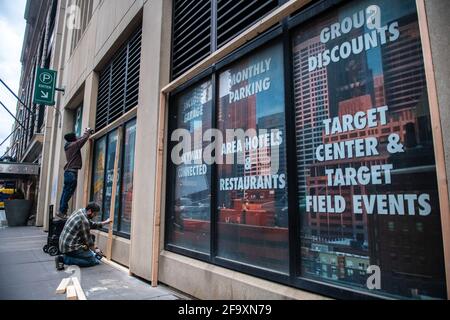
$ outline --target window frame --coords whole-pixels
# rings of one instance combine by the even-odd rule
[[[121,155],[121,160],[120,162],[121,166],[120,171],[121,175],[121,179],[119,180],[120,188],[120,192],[119,196],[120,198],[119,203],[118,224],[117,231],[113,230],[113,235],[116,231],[116,235],[130,239],[131,235],[131,221],[132,211],[130,218],[130,232],[128,233],[120,230],[122,225],[123,204],[122,200],[123,186],[123,180],[125,160],[126,153],[125,155],[126,141],[127,143],[126,136],[126,131],[129,124],[133,122],[135,123],[134,126],[136,127],[135,131],[134,154],[134,160],[135,162],[136,144],[137,120],[134,116],[133,118],[123,123],[121,126],[123,129],[123,135]],[[134,187],[134,174],[133,176],[133,189]],[[134,163],[133,166],[134,168]]]
[[[105,138],[105,152],[104,167],[105,169],[103,175],[104,182],[103,183],[103,196],[101,205],[101,209],[102,215],[99,219],[104,220],[105,218],[104,214],[105,214],[104,198],[106,191],[106,171],[107,157],[109,146],[109,135],[115,131],[122,127],[123,131],[122,143],[121,148],[119,165],[120,163],[119,173],[120,171],[120,177],[118,181],[117,192],[119,195],[118,199],[119,203],[117,217],[117,219],[114,219],[114,223],[117,227],[117,231],[113,229],[113,235],[128,239],[131,239],[131,232],[127,233],[120,230],[121,225],[122,213],[122,186],[123,172],[125,153],[125,131],[128,124],[135,121],[137,125],[137,117],[132,117],[132,118],[111,129],[107,132],[100,136],[95,138],[93,146],[93,154],[95,155],[97,144],[97,142],[103,138]],[[95,173],[94,168],[95,163],[92,162],[90,175],[91,179],[89,197],[91,201],[93,197],[93,178]],[[97,230],[107,233],[108,232],[107,228],[102,227]],[[134,151],[136,153],[136,147]]]
[[[93,149],[92,153],[93,159],[92,164],[90,168],[91,169],[90,182],[90,193],[89,197],[90,201],[93,201],[94,187],[95,180],[94,177],[95,176],[96,154],[97,147],[102,139],[104,139],[105,147],[105,159],[106,159],[107,145],[108,139],[106,135],[102,135],[104,136],[98,138],[93,141]],[[105,173],[103,173],[102,194],[102,200],[100,206],[102,215],[103,217],[103,212],[104,210],[103,205],[103,201],[105,186]],[[106,160],[104,160],[103,166],[104,165],[105,165]]]
[[[218,80],[221,70],[244,57],[249,55],[273,41],[280,41],[283,45],[284,64],[283,68],[285,84],[284,92],[285,96],[286,157],[286,164],[287,176],[297,177],[297,143],[295,135],[295,108],[288,108],[294,105],[295,95],[293,68],[292,38],[298,28],[315,18],[330,10],[336,9],[355,0],[319,0],[313,2],[299,12],[283,20],[279,25],[268,30],[260,35],[255,39],[237,49],[196,76],[174,89],[168,96],[168,111],[169,119],[167,128],[168,136],[166,150],[169,155],[174,144],[170,140],[170,135],[177,125],[169,120],[175,108],[174,103],[174,96],[191,88],[210,77],[213,88],[212,114],[213,114],[212,128],[217,128],[218,88]],[[372,293],[347,286],[341,286],[329,282],[312,280],[301,276],[301,268],[302,262],[299,258],[301,246],[300,232],[301,226],[298,193],[298,179],[288,179],[287,183],[289,231],[289,274],[286,275],[237,262],[217,257],[217,208],[216,204],[217,184],[217,164],[212,164],[211,169],[211,206],[210,253],[206,255],[168,243],[168,222],[165,226],[164,249],[179,254],[221,267],[285,285],[316,294],[338,299],[365,300],[385,300],[393,298],[386,293],[380,294],[376,292]],[[173,166],[168,156],[165,163],[166,183],[166,188],[164,219],[169,222],[172,190]]]
[[[170,94],[169,101],[169,110],[168,114],[169,118],[168,125],[168,129],[167,150],[172,150],[176,143],[170,139],[170,134],[177,128],[176,123],[170,120],[170,116],[177,113],[177,107],[174,101],[177,95],[186,91],[195,86],[210,80],[212,85],[212,95],[211,110],[212,116],[211,123],[214,127],[216,123],[215,107],[216,103],[214,97],[216,92],[215,89],[215,83],[213,78],[214,68],[211,67],[198,75],[193,79],[182,86],[179,87]],[[175,191],[171,182],[173,182],[176,175],[176,165],[172,163],[168,155],[166,163],[166,181],[170,182],[167,183],[165,199],[166,199],[165,216],[166,221],[170,221],[173,211],[170,206],[168,206]],[[164,248],[167,250],[197,259],[208,263],[211,259],[212,239],[211,227],[210,230],[210,254],[189,249],[169,243],[168,237],[164,237]],[[215,170],[214,165],[211,165],[211,178],[210,182],[211,190],[211,199],[215,196],[213,180]],[[214,206],[210,205],[210,226],[213,226],[213,218],[215,215],[215,210]],[[167,236],[171,231],[168,223],[165,223],[164,231]]]
[[[106,175],[107,175],[108,156],[110,144],[110,135],[111,135],[116,132],[117,136],[119,134],[118,131],[118,127],[112,129],[104,135],[102,135],[106,137],[105,160],[104,169],[105,167],[104,176],[103,194],[102,203],[102,210],[101,221],[104,221],[106,219],[105,214],[105,198],[107,185],[106,181],[107,181]],[[119,172],[122,173],[121,171],[122,161],[122,156],[122,152],[120,153],[121,157],[119,160]],[[119,184],[116,191],[119,195],[121,194],[120,185],[120,181],[122,180],[118,180]],[[108,232],[108,228],[101,227],[103,228],[100,228],[106,232]],[[119,207],[118,209],[120,213],[120,199],[119,201]],[[113,171],[114,169],[114,161],[113,163]],[[116,197],[116,202],[117,200],[117,195]],[[110,209],[108,210],[111,210],[111,206]]]

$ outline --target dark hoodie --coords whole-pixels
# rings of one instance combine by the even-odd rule
[[[67,142],[64,147],[65,152],[67,161],[66,165],[64,166],[64,170],[78,170],[82,168],[82,158],[80,150],[84,145],[87,141],[91,133],[87,132],[84,135],[75,141],[71,142]]]

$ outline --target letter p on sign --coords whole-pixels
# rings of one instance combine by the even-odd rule
[[[47,72],[43,72],[40,76],[40,81],[45,84],[50,84],[52,80],[52,76]]]

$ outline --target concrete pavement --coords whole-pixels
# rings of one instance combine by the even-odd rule
[[[70,274],[65,271],[56,271],[54,258],[43,252],[42,247],[46,243],[47,235],[41,228],[33,227],[0,227],[0,300],[30,299],[37,300],[64,300],[66,295],[56,294],[55,291],[61,280]],[[81,269],[81,285],[88,300],[177,300],[186,298],[161,285],[153,289],[149,284],[129,275],[125,272],[108,264],[102,263],[98,266]]]

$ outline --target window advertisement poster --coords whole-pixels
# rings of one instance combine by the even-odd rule
[[[110,218],[111,203],[113,187],[114,173],[114,167],[116,155],[116,151],[118,139],[118,130],[117,129],[108,134],[108,138],[106,158],[106,167],[105,186],[105,190],[103,200],[103,206],[104,210],[102,214],[102,221]],[[119,211],[120,193],[120,189],[121,165],[122,159],[120,159],[118,168],[117,177],[117,186],[116,191],[115,206],[114,210],[116,213]],[[105,229],[109,229],[109,225],[106,225]]]
[[[121,210],[120,219],[114,220],[120,222],[117,224],[117,230],[125,233],[130,234],[131,228],[132,201],[133,197],[133,181],[135,153],[136,124],[136,119],[126,124],[124,142],[125,142],[123,160],[123,173],[121,189]]]
[[[174,167],[174,177],[170,180],[173,184],[169,210],[168,243],[182,248],[209,254],[210,248],[211,187],[211,164],[206,163],[203,155],[205,149],[210,142],[203,140],[204,132],[212,127],[212,81],[206,81],[176,96],[174,102],[175,111],[171,120],[175,128],[171,135],[172,141],[180,141],[171,151],[172,163]]]
[[[288,273],[289,262],[287,186],[285,146],[285,133],[283,51],[281,43],[259,50],[227,68],[219,74],[218,102],[217,121],[223,140],[218,152],[222,156],[217,165],[217,198],[218,216],[217,255],[221,258],[281,273]]]
[[[446,299],[446,294],[442,238],[434,150],[423,58],[416,6],[413,0],[392,1],[378,0],[352,2],[306,23],[293,34],[292,42],[297,151],[298,193],[300,209],[301,277],[393,298],[428,299]]]
[[[105,167],[106,145],[106,136],[105,136],[95,142],[93,169],[91,200],[102,206],[103,202],[104,192],[104,182]],[[101,217],[98,216],[95,218],[100,221]]]

